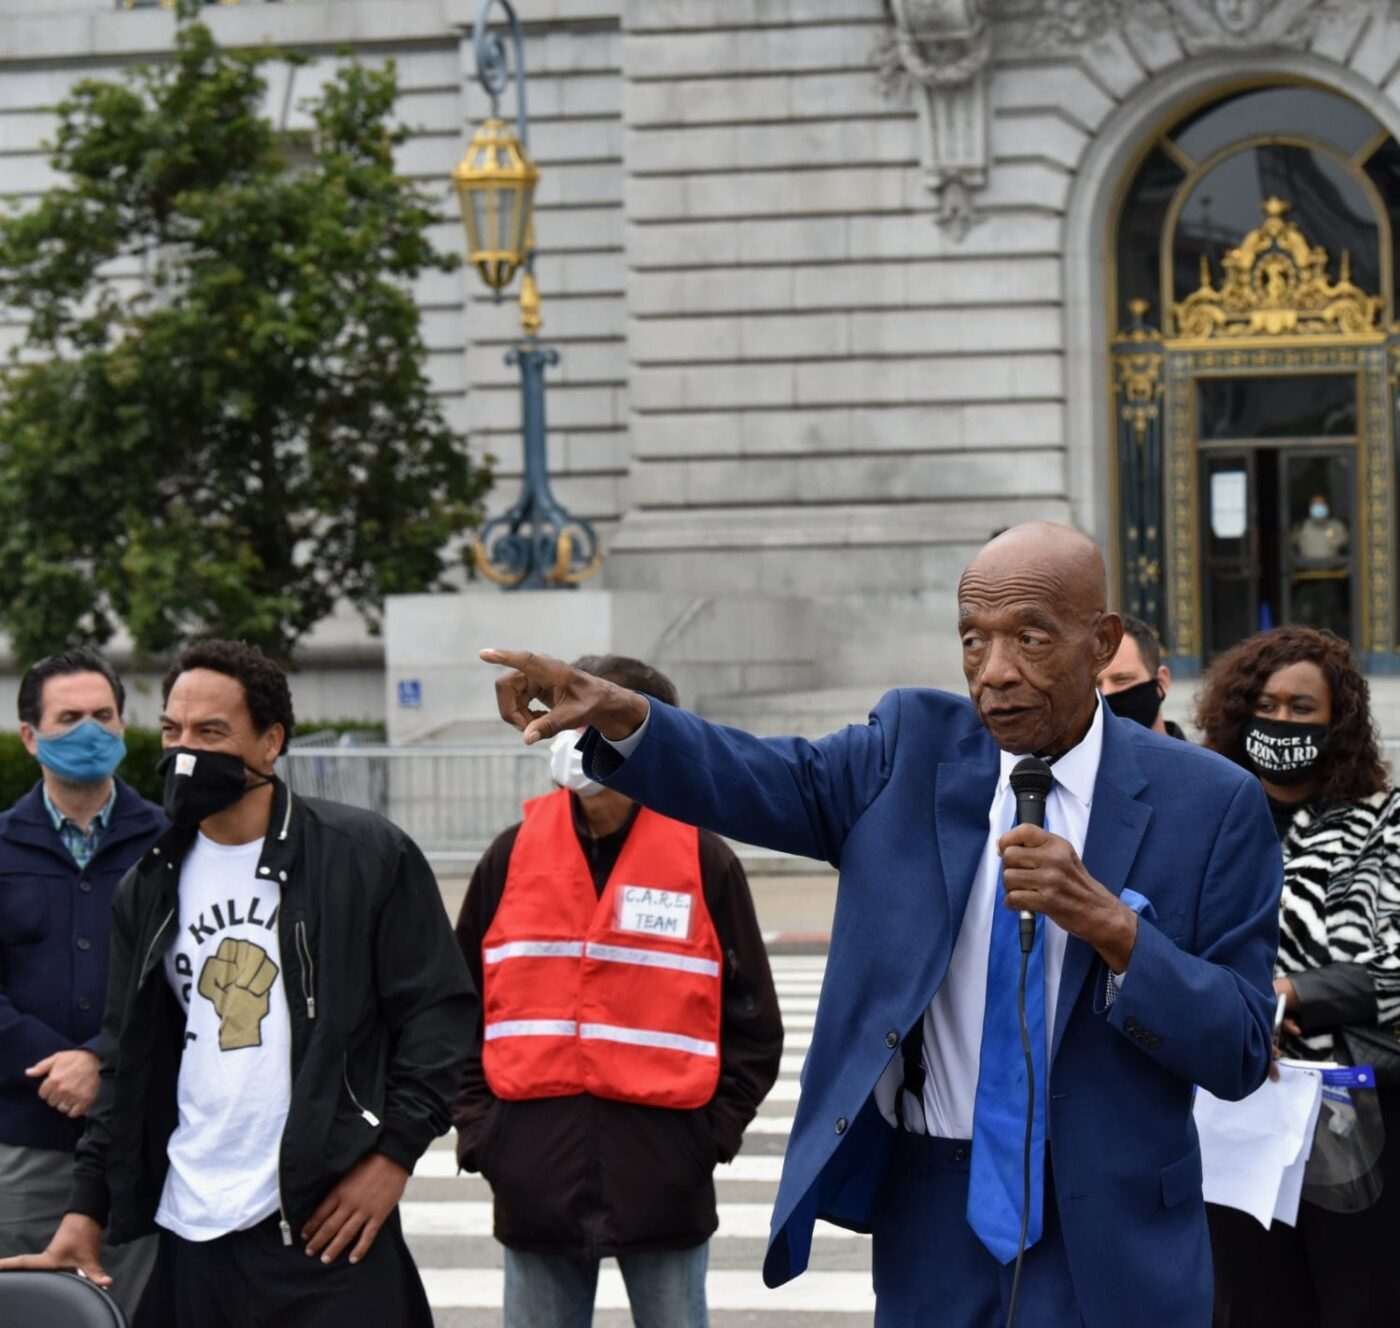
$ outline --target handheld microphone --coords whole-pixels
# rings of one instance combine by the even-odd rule
[[[1054,776],[1048,764],[1036,756],[1027,756],[1017,763],[1010,776],[1010,784],[1016,799],[1016,824],[1030,824],[1044,828],[1046,802],[1054,783]],[[1022,952],[1028,954],[1032,948],[1034,939],[1035,916],[1030,911],[1022,910],[1019,914],[1019,939]]]

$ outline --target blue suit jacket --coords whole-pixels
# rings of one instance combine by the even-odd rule
[[[1201,1158],[1191,1112],[1195,1083],[1228,1100],[1243,1097],[1263,1083],[1269,1065],[1281,866],[1277,840],[1258,781],[1214,754],[1105,714],[1103,750],[1083,856],[1087,871],[1116,894],[1129,886],[1149,900],[1122,991],[1105,1009],[1105,967],[1087,943],[1068,939],[1052,1042],[1049,1121],[1055,1187],[1076,1295],[1088,1328],[1190,1328],[1210,1321],[1211,1263],[1201,1189]],[[593,732],[583,742],[589,775],[665,814],[741,840],[832,863],[840,878],[827,970],[773,1218],[764,1277],[778,1286],[805,1269],[816,1217],[867,1230],[893,1133],[873,1106],[873,1087],[892,1057],[891,1040],[918,1023],[944,978],[987,835],[987,816],[999,771],[998,751],[967,699],[924,689],[886,694],[864,727],[852,726],[818,741],[760,739],[653,701],[648,735],[625,763]]]

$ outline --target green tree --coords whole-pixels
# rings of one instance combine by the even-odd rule
[[[420,273],[451,273],[460,260],[435,252],[427,233],[435,218],[431,199],[394,173],[396,73],[353,64],[341,67],[312,108],[313,129],[289,139],[263,117],[264,66],[280,53],[223,51],[201,22],[183,23],[172,61],[135,70],[124,82],[84,81],[60,107],[51,160],[65,181],[34,207],[0,222],[0,300],[27,319],[26,339],[0,377],[0,616],[22,659],[80,642],[104,643],[122,623],[141,652],[161,653],[204,631],[250,640],[283,657],[343,597],[375,628],[385,594],[441,587],[454,537],[477,522],[490,473],[473,464],[430,393],[418,310],[408,286]]]

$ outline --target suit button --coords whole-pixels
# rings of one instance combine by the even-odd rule
[[[93,889],[92,883],[85,879],[79,881],[78,887],[81,893],[91,893]]]
[[[961,1163],[967,1160],[969,1150],[964,1146],[959,1146],[953,1150],[952,1158],[954,1162]]]
[[[89,938],[85,937],[78,937],[76,940],[76,945],[79,950],[84,952],[88,951],[92,948],[92,944]]]
[[[896,1031],[890,1029],[885,1036],[885,1042],[887,1047],[892,1049],[898,1045],[899,1041],[899,1037]]]
[[[836,1118],[835,1125],[835,1132],[839,1135],[844,1134],[847,1128],[848,1124],[847,1118],[843,1117]]]
[[[78,1004],[79,1011],[89,1011],[93,1005],[89,998],[84,997],[79,999]]]

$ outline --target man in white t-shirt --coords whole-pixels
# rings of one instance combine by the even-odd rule
[[[157,1225],[192,1242],[206,1241],[264,1219],[279,1206],[276,1150],[244,1151],[243,1140],[280,1137],[291,1099],[291,1029],[277,926],[280,898],[279,884],[256,873],[264,839],[228,846],[200,832],[181,866],[179,928],[165,958],[165,974],[186,1013],[185,1045],[178,1078],[179,1123],[166,1149],[170,1165],[156,1218]]]
[[[173,826],[123,882],[115,904],[112,972],[104,1030],[116,1052],[104,1060],[99,1098],[77,1152],[69,1211],[44,1254],[1,1262],[0,1267],[75,1267],[105,1285],[98,1244],[104,1220],[116,1244],[158,1229],[162,1254],[147,1301],[159,1296],[173,1322],[211,1328],[364,1324],[432,1328],[426,1297],[402,1236],[396,1208],[413,1165],[434,1137],[444,1132],[467,1047],[466,973],[433,877],[416,845],[382,817],[333,803],[295,798],[271,771],[294,726],[285,674],[251,646],[211,640],[189,648],[165,678],[162,721],[164,804]]]

